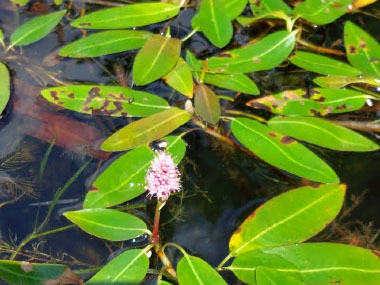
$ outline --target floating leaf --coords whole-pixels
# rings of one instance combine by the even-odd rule
[[[113,259],[106,265],[94,276],[90,280],[85,283],[88,285],[97,285],[101,284],[104,285],[113,284],[117,285],[124,284],[139,284],[144,278],[148,270],[149,264],[149,260],[147,256],[145,251],[140,249],[132,249],[124,252],[119,255]]]
[[[291,13],[291,9],[284,1],[280,0],[250,0],[250,6],[251,10],[254,15],[266,13],[276,11],[282,11],[286,13],[284,14],[289,14]]]
[[[379,79],[380,75],[380,45],[373,37],[357,26],[351,22],[347,21],[344,27],[344,42],[346,49],[347,56],[350,63],[355,67],[360,70],[366,75],[373,76]]]
[[[288,19],[290,19],[284,11],[269,11],[271,12],[261,13],[254,17],[249,17],[241,16],[237,18],[238,23],[243,26],[248,26],[257,21],[267,18],[275,18],[282,19],[286,21],[288,21]]]
[[[260,94],[260,91],[254,81],[244,74],[214,74],[206,73],[204,77],[204,82],[218,87],[248,94],[253,95]]]
[[[188,97],[191,98],[193,97],[193,82],[191,69],[187,63],[180,57],[176,65],[167,75],[163,77],[166,83],[174,89]]]
[[[17,28],[12,34],[10,38],[12,45],[17,46],[22,46],[30,44],[35,42],[41,39],[51,32],[55,26],[59,23],[66,12],[66,10],[60,11],[41,16],[36,17]]]
[[[338,183],[339,179],[332,169],[324,162],[312,152],[301,144],[287,136],[282,135],[262,124],[250,119],[244,118],[237,118],[232,121],[231,128],[233,134],[243,145],[263,160],[272,165],[296,175],[315,181],[326,183]]]
[[[102,145],[102,150],[107,151],[121,151],[126,150],[140,146],[161,138],[170,133],[181,125],[186,123],[191,118],[191,114],[181,109],[174,107],[167,110],[136,121],[119,130],[108,138],[106,140]]]
[[[2,113],[6,107],[8,103],[10,96],[10,78],[9,73],[7,68],[4,64],[0,63],[0,119]]]
[[[145,31],[117,30],[113,31],[108,31],[92,34],[84,38],[67,45],[60,50],[58,54],[64,57],[80,58],[91,57],[95,57],[140,48],[146,43],[147,39],[151,37],[152,33]]]
[[[242,281],[250,284],[254,284],[255,276],[255,270],[263,266],[270,268],[278,272],[276,274],[282,274],[285,278],[290,274],[297,272],[301,275],[303,284],[330,284],[334,283],[351,284],[377,284],[380,279],[380,261],[378,257],[369,250],[349,245],[329,243],[306,243],[304,244],[272,248],[268,248],[250,251],[238,256],[233,262],[230,268]]]
[[[354,76],[362,74],[360,71],[345,63],[325,56],[309,52],[301,51],[296,51],[294,55],[290,57],[290,61],[297,66],[306,70],[318,73],[327,75],[342,76]]]
[[[196,87],[195,92],[194,106],[196,111],[200,115],[202,119],[212,124],[214,124],[218,122],[221,112],[218,98],[212,90],[208,86],[201,84]]]
[[[45,89],[41,91],[42,96],[47,100],[52,103],[73,111],[92,115],[142,117],[157,113],[169,108],[168,104],[165,100],[158,96],[150,93],[134,90],[119,86],[81,85],[67,85]]]
[[[94,208],[92,209],[84,209],[82,210],[65,212],[64,216],[83,230],[92,235],[101,238],[113,241],[119,241],[131,239],[148,232],[145,223],[141,220],[133,215],[115,210],[109,209]]]
[[[286,275],[274,269],[261,266],[256,269],[256,274],[255,278],[256,278],[257,284],[264,285],[268,284],[269,285],[275,284],[288,285],[302,285],[306,284],[302,281],[301,274],[295,270],[295,272],[290,272]]]
[[[336,217],[340,210],[344,199],[346,185],[321,185],[318,187],[303,187],[292,190],[275,197],[270,200],[253,212],[242,224],[231,237],[229,245],[231,253],[235,256],[250,250],[268,247],[285,245],[302,242],[310,238],[319,232],[330,222]]]
[[[60,275],[64,273],[66,266],[59,264],[45,264],[31,263],[24,261],[20,262],[16,261],[0,260],[0,278],[10,284],[18,285],[22,285],[26,284],[31,285],[41,285],[48,284],[47,281],[53,279],[57,279]]]
[[[145,177],[150,164],[154,157],[154,154],[150,148],[146,146],[141,146],[124,154],[114,161],[106,170],[102,172],[92,185],[90,190],[86,195],[83,208],[102,208],[114,206],[130,200],[140,195],[145,192]],[[184,141],[178,136],[169,136],[161,139],[167,143],[166,151],[170,153],[177,164],[181,161],[185,154],[186,148]]]
[[[228,13],[226,13],[220,0],[202,0],[198,13],[193,17],[192,21],[192,25],[194,29],[200,29],[210,41],[214,45],[221,48],[228,44],[231,39],[233,35],[233,29],[230,17]]]
[[[24,6],[29,3],[29,0],[11,0],[9,1],[16,5],[20,7]]]
[[[289,55],[294,48],[295,40],[295,32],[290,33],[285,31],[280,31],[267,36],[258,42],[253,44],[249,44],[243,47],[225,52],[222,55],[209,58],[207,72],[215,73],[245,73],[263,70],[272,69],[284,61]]]
[[[380,79],[373,78],[367,77],[359,77],[339,76],[320,76],[322,77],[317,77],[313,79],[314,82],[322,87],[329,88],[341,88],[350,84],[360,83],[364,83],[369,84],[375,86],[380,86]]]
[[[332,1],[310,0],[306,0],[296,7],[293,11],[293,13],[315,24],[324,25],[330,23],[334,21],[343,15],[344,15],[352,1],[353,0],[336,0]]]
[[[160,35],[154,35],[149,39],[136,56],[133,66],[133,76],[134,82],[138,85],[146,85],[160,78],[168,73],[176,64],[178,60],[181,47],[181,43],[180,39],[164,37]]]
[[[136,4],[131,4],[120,7],[109,8],[94,12],[77,19],[71,24],[73,27],[89,29],[122,29],[143,26],[167,20],[175,16],[179,13],[180,7],[181,6],[168,3],[140,3]]]
[[[245,6],[246,6],[248,1],[246,0],[222,0],[223,4],[223,8],[225,12],[229,17],[232,21],[234,19],[241,14],[244,10]]]
[[[273,117],[268,123],[269,127],[283,134],[311,143],[324,147],[336,150],[345,151],[374,151],[379,149],[378,145],[365,137],[353,131],[320,118],[306,117]]]
[[[179,284],[205,285],[218,285],[223,284],[227,285],[224,279],[206,262],[200,258],[192,256],[186,254],[179,262],[177,266],[177,271]]]
[[[326,115],[332,113],[342,113],[357,110],[363,107],[367,99],[376,99],[374,97],[358,91],[348,89],[320,88],[314,88],[310,97],[304,89],[287,90],[277,94],[251,100],[246,103],[247,106],[266,109],[274,113],[286,115],[315,116]]]

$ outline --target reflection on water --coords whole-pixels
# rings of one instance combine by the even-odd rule
[[[80,36],[80,31],[71,29],[67,22],[57,33],[52,33],[37,43],[22,48],[22,57],[18,48],[4,59],[12,74],[13,89],[11,102],[0,125],[0,202],[13,201],[0,207],[0,227],[1,237],[6,243],[18,242],[31,232],[37,220],[41,222],[47,211],[47,207],[57,189],[62,186],[89,157],[94,158],[90,165],[65,193],[56,207],[49,224],[49,230],[70,224],[62,215],[65,211],[81,208],[83,199],[96,171],[104,168],[104,163],[99,164],[99,159],[108,159],[108,155],[98,150],[99,143],[114,130],[127,123],[124,119],[105,120],[58,109],[39,99],[39,92],[43,87],[56,85],[60,82],[83,83],[116,84],[117,76],[112,66],[115,61],[127,70],[127,83],[131,84],[129,73],[134,52],[122,56],[118,55],[106,56],[100,58],[77,60],[56,58],[55,51],[62,46],[61,41],[69,43]],[[189,142],[184,168],[184,199],[179,195],[170,199],[162,214],[162,224],[167,223],[162,230],[164,240],[177,242],[192,254],[200,256],[215,266],[227,254],[229,236],[248,214],[266,200],[284,191],[302,185],[301,181],[241,153],[229,150],[203,135],[190,134],[184,138]],[[25,258],[35,254],[35,261],[61,262],[81,266],[98,266],[127,249],[146,244],[147,236],[122,243],[110,243],[94,238],[75,227],[66,231],[46,237],[45,241],[26,247]],[[380,153],[340,153],[314,148],[315,152],[328,161],[348,187],[348,198],[351,194],[360,195],[364,190],[368,191],[365,201],[352,214],[352,220],[359,218],[365,223],[374,220],[379,227],[378,164]],[[260,74],[268,80],[261,83],[267,87],[280,88],[287,84],[294,84],[294,80],[305,80],[297,75],[269,72]],[[18,23],[7,1],[0,1],[0,27],[5,35],[9,35]],[[182,96],[158,81],[144,88],[148,92],[159,94],[169,100],[176,100]],[[196,34],[191,42],[186,42],[186,46],[202,56],[215,52],[202,37]],[[187,10],[172,25],[173,32],[183,37],[191,28],[185,25],[194,12]],[[45,167],[43,177],[39,177],[42,158],[54,137],[56,142]],[[24,21],[34,16],[29,6],[20,10],[20,22]],[[3,163],[21,151],[23,157],[16,162],[16,169]],[[143,218],[151,222],[153,206],[148,204],[149,215]],[[26,160],[26,149],[31,149],[31,159]],[[161,25],[151,25],[151,30],[158,31]],[[0,252],[0,258],[8,258],[7,254]],[[137,202],[145,202],[145,197],[141,197]],[[9,190],[12,185],[17,190]],[[178,212],[169,212],[175,208]],[[20,199],[12,201],[21,195]]]

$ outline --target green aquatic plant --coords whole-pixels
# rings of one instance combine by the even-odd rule
[[[168,101],[158,95],[124,86],[112,86],[93,84],[55,86],[43,89],[40,95],[47,101],[63,108],[91,116],[138,118],[109,136],[100,147],[107,152],[125,152],[110,164],[93,182],[86,196],[81,210],[65,212],[64,216],[84,231],[96,237],[112,241],[123,241],[149,234],[151,241],[148,246],[124,251],[99,270],[86,284],[133,284],[141,282],[147,274],[157,275],[157,284],[227,284],[222,276],[224,271],[232,271],[239,280],[249,284],[305,284],[356,283],[375,284],[380,278],[380,260],[371,250],[342,244],[305,242],[320,232],[338,215],[344,199],[346,187],[329,165],[306,146],[303,142],[338,151],[366,152],[379,150],[379,145],[371,139],[340,125],[339,114],[361,110],[367,104],[380,99],[378,88],[380,80],[380,44],[362,28],[349,21],[344,24],[344,47],[346,52],[313,45],[302,38],[303,24],[327,25],[354,8],[351,0],[318,1],[306,0],[294,8],[281,0],[203,0],[198,2],[196,13],[191,21],[192,30],[182,40],[171,35],[170,21],[195,1],[168,1],[130,4],[95,11],[73,20],[71,26],[79,29],[100,30],[62,47],[58,53],[61,57],[74,58],[95,57],[138,49],[131,72],[134,84],[141,87],[161,79],[182,98]],[[159,216],[171,192],[179,190],[179,173],[175,165],[180,163],[186,152],[185,135],[195,131],[201,131],[289,173],[313,182],[312,186],[297,188],[272,198],[248,216],[230,238],[229,253],[215,269],[201,258],[189,254],[179,244],[167,243],[159,237]],[[69,275],[71,283],[82,284],[72,272],[68,274],[64,265],[33,264],[14,261],[23,246],[32,240],[70,227],[43,232],[55,203],[73,180],[71,179],[56,195],[47,217],[15,250],[10,259],[0,261],[0,277],[11,284],[42,284],[46,281],[58,282]],[[283,68],[284,61],[304,70],[325,76],[313,78],[320,87],[283,89],[275,94],[256,85],[261,71]],[[29,20],[10,34],[10,41],[4,52],[35,42],[50,32],[64,18],[65,9]],[[147,192],[149,196],[158,196],[153,228],[140,218],[118,207]],[[261,35],[231,49],[230,44],[235,33],[234,25],[249,26],[259,21],[272,22],[276,31]],[[183,44],[196,33],[203,34],[218,51],[200,59]],[[0,113],[4,110],[10,96],[9,75],[6,65],[0,64]],[[183,256],[176,265],[166,253],[168,246],[177,249]],[[159,141],[159,155],[165,155],[167,164],[157,166],[157,154],[151,143]],[[144,30],[144,26],[164,22],[160,33]],[[176,180],[163,193],[158,186],[170,179]],[[237,96],[218,95],[216,91],[222,89],[233,90]],[[149,260],[153,251],[161,263],[155,266]],[[153,170],[154,166],[171,168],[170,176],[164,171]],[[324,54],[346,55],[348,62]]]

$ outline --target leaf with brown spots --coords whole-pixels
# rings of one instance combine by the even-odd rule
[[[358,83],[364,83],[375,86],[380,86],[380,80],[377,79],[372,77],[361,77],[341,76],[323,76],[319,77],[316,77],[313,79],[314,83],[315,83],[322,87],[327,88],[341,88],[348,85]]]
[[[237,118],[232,121],[231,126],[232,133],[236,137],[238,141],[264,161],[274,166],[301,177],[318,182],[329,183],[338,183],[339,179],[333,170],[323,161],[312,152],[304,146],[296,141],[292,140],[284,139],[284,136],[279,133],[256,121],[245,118]]]
[[[120,117],[142,117],[157,113],[169,108],[168,104],[165,100],[158,96],[147,92],[139,91],[119,86],[81,85],[68,85],[41,90],[41,95],[47,100],[52,103],[67,109],[82,113],[93,115],[111,116]]]
[[[355,67],[361,71],[366,75],[375,77],[380,79],[380,45],[372,36],[362,29],[356,25],[351,22],[347,21],[344,27],[344,42],[346,49],[349,62]]]
[[[300,243],[312,237],[322,230],[326,225],[334,219],[341,209],[345,194],[346,185],[321,185],[317,188],[309,187],[303,187],[292,190],[273,198],[257,209],[247,218],[232,236],[229,244],[230,252],[235,256],[251,250],[275,246],[287,245],[296,243]]]

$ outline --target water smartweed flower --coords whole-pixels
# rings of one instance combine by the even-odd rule
[[[152,161],[149,169],[145,178],[146,184],[145,188],[148,192],[147,196],[151,197],[155,196],[163,202],[166,201],[172,192],[176,192],[181,189],[180,178],[180,173],[177,164],[175,164],[170,154],[169,154],[164,151],[160,151],[156,157]]]

